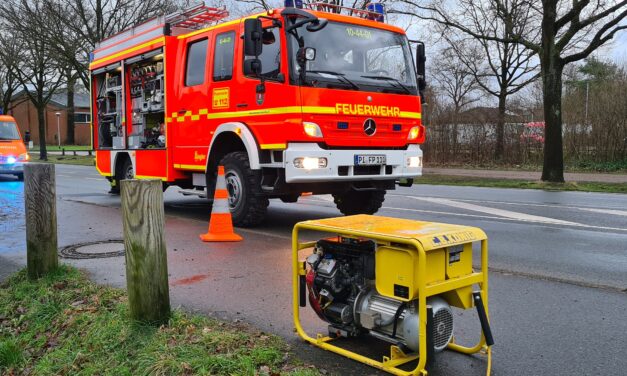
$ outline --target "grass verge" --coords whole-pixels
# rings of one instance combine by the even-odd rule
[[[60,155],[48,154],[47,157],[48,158],[47,162],[51,163],[60,164],[68,164],[90,166],[94,166],[94,156],[78,156],[68,155],[64,156]],[[38,153],[35,154],[31,152],[30,156],[32,162],[40,162]]]
[[[60,150],[64,149],[67,151],[86,151],[91,150],[91,146],[87,145],[86,146],[82,145],[61,145],[61,147],[54,145],[47,145],[46,148],[47,151],[62,151]],[[29,151],[32,152],[38,152],[40,149],[37,144]]]
[[[290,353],[287,345],[277,337],[259,332],[243,324],[227,323],[196,315],[191,315],[178,310],[173,312],[169,325],[156,328],[129,321],[126,295],[122,290],[95,285],[76,269],[64,265],[52,274],[35,282],[28,281],[24,270],[17,273],[0,285],[0,375],[242,375],[287,375],[310,376],[319,374],[314,368],[301,365]]]
[[[627,184],[614,183],[586,182],[548,183],[539,181],[535,181],[508,179],[500,179],[484,178],[461,176],[455,176],[432,174],[426,174],[413,181],[417,184],[440,185],[471,186],[482,187],[505,188],[534,189],[540,189],[554,191],[578,191],[593,192],[616,193],[627,193]]]

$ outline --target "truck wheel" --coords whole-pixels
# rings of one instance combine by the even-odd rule
[[[269,201],[267,197],[263,195],[261,190],[260,177],[255,171],[251,170],[248,157],[245,152],[233,152],[224,156],[219,164],[224,166],[227,190],[229,193],[229,203],[234,225],[241,227],[251,227],[260,224],[265,218]]]
[[[342,214],[346,215],[365,214],[375,214],[379,209],[384,201],[386,190],[364,191],[359,191],[351,190],[346,192],[337,194],[333,194],[335,204]]]
[[[121,174],[119,180],[126,180],[133,179],[135,178],[134,171],[132,163],[130,159],[126,159],[122,167]]]
[[[134,176],[134,171],[132,163],[130,159],[126,159],[122,165],[122,168],[116,173],[115,180],[115,186],[112,186],[109,192],[110,194],[119,195],[121,187],[120,181],[128,179],[134,179],[135,175]]]

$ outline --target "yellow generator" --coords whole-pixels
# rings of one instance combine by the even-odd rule
[[[295,327],[301,337],[312,344],[396,375],[426,375],[435,353],[447,349],[471,355],[483,350],[487,353],[487,371],[489,375],[491,358],[490,347],[494,343],[488,320],[488,276],[487,265],[488,255],[487,236],[482,230],[474,227],[364,215],[352,216],[300,222],[293,228],[293,306]],[[455,342],[453,307],[464,309],[476,308],[481,328],[481,338],[474,347],[465,347]],[[354,351],[341,338],[359,337],[365,334],[390,343],[389,354],[377,360]],[[300,308],[309,305],[319,318],[328,323],[328,333],[312,335],[306,333],[300,321]],[[479,270],[473,270],[473,243],[480,247],[481,259]],[[312,240],[311,231],[325,234],[323,238],[313,237],[314,241],[300,241],[303,230],[307,232],[307,238]]]

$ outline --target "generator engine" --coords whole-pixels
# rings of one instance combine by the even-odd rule
[[[374,241],[339,237],[338,238],[318,240],[313,253],[306,260],[307,271],[306,276],[309,304],[321,319],[329,323],[329,334],[333,337],[351,337],[366,333],[383,340],[417,352],[419,345],[418,320],[418,300],[406,302],[381,295],[375,289],[375,258],[376,246]],[[432,306],[433,314],[433,327],[432,340],[436,351],[444,350],[453,337],[453,314],[450,306],[445,299],[437,296],[428,298],[427,304]]]

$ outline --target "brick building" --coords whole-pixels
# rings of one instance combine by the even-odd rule
[[[67,144],[67,93],[63,90],[58,90],[52,97],[45,111],[46,143],[50,145],[55,145],[58,143],[57,136],[57,113],[59,113],[58,120],[61,138],[61,144]],[[24,91],[21,91],[13,96],[9,109],[8,114],[14,117],[23,136],[29,130],[34,145],[38,145],[39,141],[39,134],[37,110]],[[91,119],[89,94],[76,92],[74,100],[75,104],[75,144],[80,145],[90,145],[90,136],[91,132],[90,127]]]

